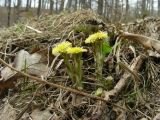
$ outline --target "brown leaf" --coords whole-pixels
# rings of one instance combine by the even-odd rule
[[[17,70],[22,71],[22,70],[29,74],[30,74],[41,77],[44,76],[44,77],[46,76],[48,72],[48,68],[47,64],[43,63],[44,62],[40,60],[43,59],[43,60],[45,59],[41,56],[43,55],[37,54],[39,53],[30,54],[26,51],[25,50],[21,50],[16,56],[13,63],[9,65],[16,68]],[[0,73],[1,78],[0,81],[0,87],[1,89],[8,88],[12,88],[14,85],[13,80],[14,82],[17,78],[17,76],[16,72],[12,70],[8,67],[6,67],[2,69]],[[18,76],[18,77],[22,77],[20,76]]]

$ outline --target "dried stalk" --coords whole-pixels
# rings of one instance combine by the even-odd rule
[[[33,76],[30,75],[18,70],[14,68],[8,64],[3,60],[0,58],[0,63],[1,63],[6,66],[10,68],[20,74],[29,78],[31,78],[28,80],[33,80],[37,82],[42,84],[46,84],[52,87],[63,89],[67,91],[75,93],[81,95],[94,99],[100,100],[106,102],[107,102],[105,99],[95,96],[89,94],[78,90],[67,87],[53,83],[51,83],[47,81],[45,81],[37,77]]]
[[[150,38],[146,36],[135,34],[130,33],[126,32],[124,32],[123,34],[122,32],[121,38],[125,38],[132,41],[140,43],[144,48],[148,50],[148,49],[153,50],[153,49],[157,51],[159,54],[160,52],[160,41]]]
[[[110,100],[110,96],[115,96],[123,89],[126,84],[128,80],[131,76],[132,75],[134,75],[128,71],[126,72],[125,72],[119,81],[113,89],[109,91],[105,92],[105,100],[108,101]],[[132,65],[130,66],[130,70],[133,71],[138,71],[140,68],[143,62],[144,58],[141,56],[139,56],[132,61]]]

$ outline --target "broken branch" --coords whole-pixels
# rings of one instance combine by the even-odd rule
[[[149,50],[155,49],[159,54],[160,52],[160,41],[153,39],[143,35],[134,34],[132,33],[124,32],[123,34],[122,32],[121,38],[125,38],[132,41],[140,43],[144,48],[145,46],[145,49],[151,49]]]
[[[126,71],[121,78],[114,88],[112,90],[105,92],[105,100],[108,101],[109,101],[111,96],[115,96],[123,89],[127,82],[130,77],[131,77],[132,73],[130,73],[127,71]],[[138,56],[138,57],[134,59],[130,68],[130,70],[135,71],[133,70],[138,71],[139,70],[143,62],[144,58],[142,56]]]
[[[107,102],[105,99],[95,96],[89,94],[78,90],[67,87],[53,83],[51,83],[47,81],[45,81],[37,77],[32,76],[16,69],[8,64],[3,60],[0,58],[0,63],[1,63],[6,66],[10,68],[20,74],[29,78],[31,78],[28,80],[33,80],[37,82],[42,84],[46,84],[52,87],[64,89],[64,90],[75,93],[81,95],[94,99],[95,99]]]

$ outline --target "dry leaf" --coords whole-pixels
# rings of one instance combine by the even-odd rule
[[[3,120],[15,120],[16,118],[16,112],[14,108],[12,107],[11,106],[8,102],[5,102],[4,107],[0,109],[0,119]]]
[[[38,110],[40,109],[37,109],[33,110],[30,116],[32,117],[32,120],[49,120],[49,119],[52,115],[49,111],[48,109],[47,109],[43,111]]]
[[[16,56],[13,63],[11,64],[10,65],[20,71],[23,71],[29,74],[36,75],[34,76],[44,77],[46,76],[48,72],[48,68],[47,64],[45,64],[42,60],[41,62],[42,58],[44,61],[43,55],[37,54],[39,53],[30,54],[26,51],[24,50],[20,50],[18,54]],[[12,88],[14,84],[15,79],[17,79],[16,72],[7,67],[3,68],[0,72],[1,73],[0,75],[2,79],[0,81],[1,85],[0,83],[0,88],[4,89],[5,88]]]

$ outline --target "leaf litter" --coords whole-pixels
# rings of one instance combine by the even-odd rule
[[[120,120],[124,119],[128,120],[143,119],[158,119],[155,117],[159,116],[160,102],[160,59],[159,55],[160,41],[160,31],[159,18],[146,18],[142,20],[131,23],[124,24],[120,23],[114,25],[106,21],[100,16],[90,11],[79,11],[72,13],[63,13],[59,15],[44,15],[39,18],[35,18],[21,22],[9,28],[5,28],[0,31],[0,58],[16,69],[23,72],[37,77],[44,81],[75,89],[72,82],[67,75],[63,60],[60,56],[54,57],[51,53],[51,48],[61,41],[70,41],[75,46],[84,46],[84,48],[88,49],[88,53],[84,53],[82,56],[84,61],[83,68],[83,80],[84,88],[80,91],[94,96],[98,89],[103,87],[96,81],[96,77],[93,56],[93,51],[83,41],[91,34],[100,30],[108,33],[110,44],[115,43],[111,51],[105,58],[103,70],[103,74],[107,81],[110,76],[112,79],[107,85],[109,86],[103,89],[99,95],[104,101],[93,99],[84,95],[51,86],[48,84],[42,84],[32,81],[32,77],[27,77],[12,70],[7,66],[0,64],[0,104],[3,116],[9,117],[5,112],[8,105],[12,106],[14,115],[12,115],[18,119],[30,119],[43,118],[47,120],[57,119],[58,120],[70,120],[74,119],[89,120],[103,119],[113,120],[115,119]],[[112,36],[111,33],[115,33]]]

